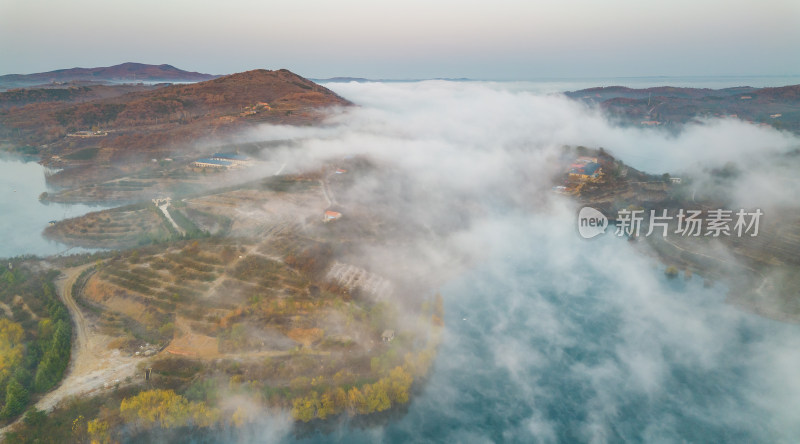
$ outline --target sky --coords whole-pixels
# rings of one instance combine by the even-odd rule
[[[286,68],[309,78],[341,76],[393,79],[456,77],[503,80],[522,79],[660,76],[783,76],[800,74],[800,2],[793,0],[742,1],[698,0],[649,1],[635,0],[490,1],[456,0],[421,1],[313,0],[281,1],[234,0],[227,2],[196,0],[113,2],[98,0],[51,1],[0,0],[0,74],[41,72],[60,68],[106,66],[130,61],[155,64],[167,63],[188,70],[222,75],[257,68]]]

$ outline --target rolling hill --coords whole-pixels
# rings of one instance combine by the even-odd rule
[[[77,103],[66,101],[37,102],[0,111],[0,136],[14,145],[47,146],[41,153],[45,157],[56,155],[66,155],[75,150],[95,147],[107,155],[102,158],[113,159],[152,151],[175,152],[201,138],[212,135],[222,136],[248,125],[263,123],[290,124],[311,124],[322,119],[326,107],[347,106],[351,103],[322,86],[282,68],[275,71],[261,70],[248,71],[193,84],[175,84]],[[77,138],[68,135],[93,129],[103,129],[103,137]]]

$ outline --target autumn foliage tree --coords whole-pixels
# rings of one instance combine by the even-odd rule
[[[317,392],[313,391],[307,396],[295,398],[293,402],[292,416],[297,420],[307,422],[315,418],[324,419],[345,412],[363,415],[387,410],[394,405],[407,403],[409,399],[409,391],[414,379],[403,367],[398,366],[390,371],[389,375],[371,384],[366,384],[360,388],[355,386],[346,392],[341,387],[328,390],[320,397]]]
[[[105,421],[99,419],[95,419],[88,422],[87,425],[87,432],[91,438],[91,444],[105,444],[110,442],[109,424]]]
[[[159,426],[163,428],[169,428],[193,425],[200,427],[208,427],[218,420],[220,414],[218,410],[208,408],[204,402],[192,402],[170,390],[157,389],[142,392],[133,397],[124,399],[120,406],[120,414],[125,421],[147,427]]]
[[[321,406],[321,404],[316,391],[312,391],[308,396],[294,399],[293,402],[292,415],[297,419],[304,422],[308,422],[316,417]]]
[[[0,380],[5,386],[4,404],[0,410],[0,417],[9,418],[17,415],[23,411],[27,404],[29,393],[17,380],[12,374],[21,364],[24,351],[23,337],[24,331],[21,325],[6,319],[0,319]]]
[[[24,332],[21,325],[4,318],[0,320],[0,380],[4,380],[10,376],[11,370],[21,362],[24,350],[22,342]]]

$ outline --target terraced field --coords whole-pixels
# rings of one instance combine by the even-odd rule
[[[87,247],[120,248],[129,247],[168,240],[172,237],[172,233],[152,204],[143,204],[117,208],[100,212],[89,213],[80,217],[57,222],[56,224],[45,229],[45,235],[67,244]]]
[[[146,165],[135,171],[128,171],[109,167],[110,172],[102,173],[90,172],[81,176],[76,173],[72,175],[67,183],[59,183],[60,176],[54,180],[56,186],[67,186],[70,188],[46,194],[45,200],[54,202],[71,203],[107,203],[115,202],[120,204],[144,201],[169,195],[186,195],[216,186],[221,181],[235,181],[236,176],[229,171],[209,171],[195,170],[186,166],[187,158],[180,161],[155,163]]]
[[[262,239],[240,238],[214,238],[174,242],[167,248],[152,246],[125,252],[96,266],[96,270],[80,288],[79,302],[101,334],[116,337],[115,346],[130,354],[147,342],[158,351],[152,364],[155,373],[168,382],[171,370],[159,370],[202,361],[203,380],[234,385],[249,381],[270,404],[288,406],[305,396],[314,396],[314,390],[334,391],[373,383],[402,367],[410,374],[421,375],[427,371],[437,343],[438,332],[431,298],[424,302],[416,314],[398,313],[398,307],[366,297],[357,297],[331,277],[330,268],[348,266],[336,261],[332,246],[297,232],[290,232]],[[396,339],[389,344],[380,339],[386,329],[397,332]]]
[[[164,344],[183,336],[197,334],[216,338],[219,345],[217,353],[269,350],[273,342],[283,351],[287,344],[315,349],[325,343],[322,324],[326,324],[332,310],[350,319],[357,338],[349,338],[367,349],[380,335],[384,325],[371,326],[367,319],[368,307],[351,300],[346,290],[332,282],[326,282],[324,271],[330,263],[330,250],[312,240],[301,243],[302,251],[284,249],[287,240],[277,237],[262,243],[213,239],[184,242],[157,253],[140,255],[139,251],[129,252],[104,264],[85,285],[84,299],[104,313],[102,324],[110,331],[116,329],[129,338]],[[200,353],[185,345],[181,349],[181,353]],[[175,329],[176,321],[182,325],[181,329]],[[309,341],[307,335],[315,336],[315,340]]]
[[[230,233],[237,236],[262,236],[321,221],[323,211],[327,206],[319,185],[300,182],[300,185],[286,185],[288,191],[250,188],[233,190],[184,200],[185,212],[187,216],[199,213],[203,214],[198,222],[198,226],[215,226],[214,222],[204,222],[204,220],[223,217],[230,220]]]

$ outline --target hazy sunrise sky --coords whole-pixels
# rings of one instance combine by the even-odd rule
[[[156,64],[167,63],[186,70],[223,74],[258,68],[286,68],[308,77],[351,76],[377,78],[469,77],[479,79],[530,79],[548,77],[685,76],[736,75],[800,75],[800,0],[729,1],[713,0],[567,0],[558,1],[384,0],[187,1],[143,0],[128,2],[97,0],[50,1],[0,0],[0,74],[41,72],[60,68],[105,66],[131,61]]]

